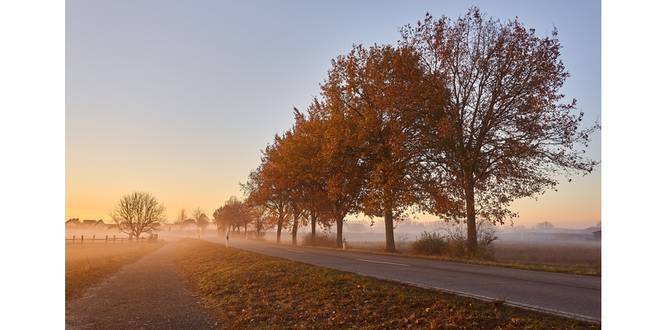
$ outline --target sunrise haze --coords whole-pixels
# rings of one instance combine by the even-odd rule
[[[239,185],[259,163],[260,151],[279,133],[293,125],[292,107],[304,108],[319,91],[319,85],[326,75],[331,59],[348,51],[352,44],[392,43],[399,37],[398,28],[423,18],[427,11],[437,17],[445,15],[453,18],[465,12],[467,3],[462,1],[425,2],[362,2],[252,1],[248,3],[201,1],[194,4],[175,1],[66,1],[66,218],[110,220],[109,213],[122,195],[134,191],[149,191],[165,204],[168,218],[173,220],[182,207],[190,211],[198,207],[210,214],[232,195],[241,196]],[[584,111],[586,125],[600,121],[600,5],[598,1],[560,1],[544,3],[486,1],[478,4],[483,12],[502,19],[520,17],[525,24],[544,36],[557,27],[562,45],[562,59],[571,75],[564,86],[564,95],[578,100],[578,109]],[[557,192],[549,191],[537,199],[524,199],[514,202],[513,207],[521,216],[515,223],[529,226],[544,220],[563,227],[584,228],[600,222],[600,166],[594,172],[584,177],[573,177],[571,182],[561,178]],[[600,131],[587,149],[591,158],[600,162]]]

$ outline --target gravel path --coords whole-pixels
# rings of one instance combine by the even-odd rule
[[[131,264],[126,266],[102,283],[90,289],[80,298],[66,304],[66,329],[206,329],[218,327],[216,322],[205,312],[196,299],[184,286],[182,280],[177,273],[174,261],[175,244],[169,244]]]

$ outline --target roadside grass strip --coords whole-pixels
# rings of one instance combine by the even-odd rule
[[[421,328],[480,329],[598,329],[601,325],[508,306],[501,301],[487,302],[457,295],[320,267],[225,247],[219,244],[195,240],[185,240],[177,243],[176,261],[189,286],[201,300],[202,304],[217,320],[220,328],[309,328],[316,329],[339,328],[382,329]]]

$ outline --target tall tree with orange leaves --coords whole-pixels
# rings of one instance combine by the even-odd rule
[[[335,78],[331,76],[337,73],[330,70],[330,77],[322,89],[322,100],[316,100],[309,112],[321,118],[323,133],[323,141],[318,162],[323,182],[323,200],[321,204],[325,212],[321,213],[327,215],[329,222],[335,226],[336,232],[336,247],[342,247],[343,241],[343,226],[346,215],[359,212],[359,203],[361,198],[366,177],[366,166],[361,157],[361,143],[359,139],[359,125],[348,112],[347,106],[342,100],[341,87],[335,83]]]
[[[307,193],[305,182],[308,169],[308,154],[309,150],[306,148],[310,141],[299,133],[300,122],[303,121],[299,117],[299,112],[295,109],[296,119],[296,123],[293,128],[287,131],[281,136],[276,136],[276,147],[275,151],[269,159],[270,163],[276,168],[281,179],[281,183],[278,187],[287,197],[288,208],[291,219],[291,231],[292,245],[297,245],[298,230],[300,226],[306,225],[306,211],[304,207]]]
[[[304,210],[303,215],[311,227],[311,242],[315,245],[316,235],[316,228],[320,225],[326,227],[330,225],[330,214],[331,206],[327,194],[326,183],[328,164],[331,160],[324,157],[322,150],[325,140],[325,123],[318,112],[319,102],[314,100],[305,114],[294,107],[295,124],[292,133],[291,145],[288,154],[290,172],[293,176],[295,196],[298,203]]]
[[[467,222],[468,252],[475,254],[477,246],[476,218],[498,223],[517,215],[508,207],[513,200],[524,197],[535,196],[558,184],[558,174],[590,173],[597,163],[584,157],[584,149],[597,125],[581,128],[582,113],[576,110],[576,100],[566,100],[560,89],[569,75],[560,58],[561,47],[556,29],[550,36],[539,37],[534,29],[525,27],[518,19],[503,22],[485,16],[476,8],[472,8],[463,16],[454,21],[444,17],[435,19],[430,15],[416,25],[403,27],[400,45],[415,49],[427,75],[430,86],[436,94],[448,97],[443,106],[421,113],[425,129],[419,146],[425,150],[425,161],[430,197],[429,210],[439,215],[450,214],[452,218]]]
[[[282,230],[288,226],[290,219],[289,196],[286,187],[286,177],[283,173],[282,168],[272,159],[277,159],[279,155],[278,145],[281,139],[277,135],[274,142],[270,145],[262,152],[261,163],[258,168],[250,172],[247,182],[240,186],[249,201],[254,205],[261,205],[267,208],[270,216],[266,218],[272,221],[277,230],[277,243],[280,243]]]
[[[419,133],[419,112],[429,105],[433,98],[425,98],[423,78],[425,77],[417,55],[410,47],[374,46],[367,48],[357,45],[346,56],[340,56],[334,61],[327,80],[323,87],[324,94],[327,103],[341,110],[332,114],[347,119],[343,123],[350,123],[354,128],[355,150],[359,157],[358,162],[364,173],[359,203],[359,210],[369,216],[383,217],[385,225],[386,251],[395,251],[394,234],[394,221],[402,219],[403,214],[419,201],[417,178],[419,151],[415,143]]]

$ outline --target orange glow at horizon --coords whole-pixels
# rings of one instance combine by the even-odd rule
[[[136,190],[151,192],[165,205],[168,220],[173,221],[183,207],[189,214],[198,207],[205,211],[208,216],[212,216],[213,211],[232,195],[241,196],[238,183],[221,187],[206,183],[202,180],[189,187],[185,187],[186,179],[181,178],[182,182],[163,183],[143,181],[140,185],[104,177],[88,178],[84,181],[75,179],[75,175],[67,175],[66,218],[95,219],[102,219],[107,223],[111,222],[110,213],[121,196]],[[594,225],[601,220],[600,206],[600,169],[585,177],[577,177],[570,183],[563,181],[558,187],[558,191],[548,191],[536,200],[529,198],[518,200],[512,204],[512,209],[519,212],[519,217],[512,220],[514,225],[523,225],[529,227],[543,221],[549,221],[558,227],[575,228],[582,228]],[[437,217],[429,215],[420,215],[414,220],[423,221],[437,220]],[[350,216],[346,218],[354,220],[355,216]],[[235,182],[242,180],[237,177]],[[104,187],[98,190],[94,187]],[[509,221],[504,226],[510,226]]]

